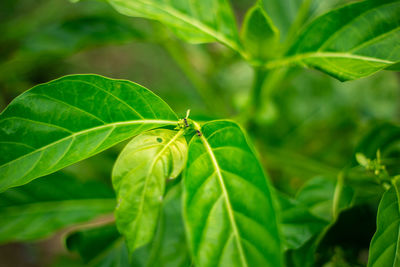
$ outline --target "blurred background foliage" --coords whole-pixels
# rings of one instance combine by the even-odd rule
[[[159,23],[138,18],[131,18],[120,15],[103,2],[88,0],[73,4],[65,0],[1,0],[0,5],[0,111],[15,97],[33,86],[68,74],[91,73],[134,81],[150,89],[162,98],[182,117],[190,107],[193,119],[235,118],[239,120],[252,84],[253,73],[251,67],[232,51],[218,44],[190,45],[181,42]],[[399,174],[399,151],[400,95],[400,81],[398,73],[383,71],[364,79],[342,83],[320,72],[298,68],[273,71],[263,103],[262,110],[247,127],[265,167],[278,190],[289,196],[298,196],[299,189],[317,177],[335,178],[342,169],[350,169],[356,185],[359,177],[372,176],[355,162],[355,151],[362,151],[370,160],[375,158],[377,149],[388,144],[382,158],[391,175]],[[355,211],[343,213],[334,228],[345,236],[349,234],[345,229],[357,229],[342,226],[356,224],[362,219],[365,229],[360,238],[338,239],[338,234],[326,235],[321,245],[327,247],[330,252],[321,256],[321,263],[338,264],[328,266],[354,266],[362,263],[363,254],[374,231],[376,209],[379,197],[370,198],[366,191],[360,197],[360,204]],[[67,253],[60,240],[65,231],[58,235],[38,242],[9,244],[0,246],[0,266],[79,266],[78,255]],[[303,24],[319,14],[346,1],[305,1],[311,6],[309,14],[297,16],[297,10],[303,1],[294,1],[289,5],[285,5],[286,1],[266,1],[266,9],[276,23],[283,36],[294,37],[296,33],[290,33],[289,26],[294,23]],[[86,182],[96,181],[110,187],[110,175],[112,166],[124,143],[101,154],[67,168],[63,172]],[[247,9],[252,5],[252,1],[233,0],[239,26]],[[346,250],[350,241],[353,250]],[[352,254],[353,263],[346,254]],[[110,229],[111,236],[115,229]]]

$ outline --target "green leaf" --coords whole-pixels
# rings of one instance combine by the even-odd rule
[[[202,135],[193,137],[189,146],[188,163],[184,175],[184,218],[195,266],[282,266],[282,253],[276,217],[271,192],[271,187],[253,150],[240,127],[231,121],[214,121],[202,125]]]
[[[135,251],[132,257],[134,266],[137,267],[153,266],[162,267],[187,267],[191,266],[191,261],[188,247],[186,243],[186,239],[183,222],[182,213],[182,207],[181,194],[182,196],[181,184],[179,183],[171,188],[167,193],[163,203],[163,207],[155,236],[151,243]]]
[[[292,25],[295,20],[297,14],[303,0],[264,0],[262,2],[264,8],[278,28],[283,38],[288,34],[290,26]]]
[[[315,177],[307,182],[300,190],[296,196],[296,200],[297,200],[308,208],[313,215],[327,221],[332,221],[334,216],[333,212],[334,208],[334,203],[335,191],[338,185],[337,181],[323,177]],[[345,186],[341,189],[341,193],[338,204],[338,211],[349,207],[353,199],[353,190],[349,187]]]
[[[94,266],[119,266],[150,267],[154,266],[165,267],[190,267],[190,257],[186,242],[181,210],[181,187],[179,183],[169,189],[162,204],[162,210],[156,233],[152,242],[145,246],[138,248],[130,257],[125,242],[114,224],[106,225],[99,227],[87,229],[81,229],[69,235],[66,239],[67,248],[71,251],[77,251],[84,260],[87,265]],[[131,257],[131,263],[128,263]]]
[[[293,204],[298,204],[296,212],[302,212],[306,206],[306,209],[305,218],[310,219],[313,225],[308,229],[301,225],[294,225],[294,230],[292,236],[301,238],[297,244],[302,246],[289,249],[286,253],[286,258],[289,266],[300,266],[304,267],[314,266],[315,256],[316,251],[322,239],[330,228],[335,223],[340,212],[347,208],[351,207],[354,196],[353,189],[341,183],[324,177],[315,177],[307,182],[299,191]],[[295,218],[291,217],[294,213],[284,210],[282,215],[284,224],[286,220],[292,218],[292,223],[296,223],[296,219],[302,224],[301,218]],[[302,228],[307,230],[309,234],[302,236],[298,233]]]
[[[265,12],[262,6],[262,1],[258,1],[246,14],[242,28],[241,37],[245,48],[253,58],[257,59],[264,60],[273,56],[276,51],[276,46],[279,41],[279,32],[273,24],[271,20]]]
[[[283,235],[285,238],[285,249],[298,249],[303,246],[303,245],[321,232],[325,226],[326,226],[330,223],[323,219],[319,218],[312,214],[304,204],[281,193],[278,194],[281,217],[281,226]]]
[[[284,59],[279,62],[269,62],[270,66],[277,64],[301,64],[318,69],[342,81],[356,79],[367,76],[392,65],[400,60],[400,46],[398,41],[400,37],[400,2],[396,0],[366,0],[368,1],[357,2],[329,12],[310,23],[300,35]]]
[[[142,17],[159,21],[169,26],[172,31],[185,41],[197,43],[211,42],[218,41],[237,51],[241,52],[241,46],[239,40],[234,16],[228,0],[213,0],[191,1],[168,1],[164,0],[160,1],[152,0],[107,0],[116,10],[125,15],[136,17]]]
[[[112,190],[99,183],[83,183],[61,173],[56,173],[21,187],[10,189],[0,194],[0,243],[15,241],[26,241],[38,239],[46,237],[63,228],[70,225],[90,220],[100,215],[112,213],[115,206],[115,199]]]
[[[165,189],[165,180],[177,177],[182,170],[186,162],[187,154],[187,144],[183,134],[183,130],[178,132],[170,130],[160,129],[144,133],[134,138],[123,150],[115,163],[112,175],[112,179],[114,188],[117,193],[118,204],[115,213],[118,230],[126,237],[129,250],[131,253],[137,248],[146,244],[153,238],[157,223],[161,204]]]
[[[80,17],[67,20],[57,23],[51,25],[43,28],[39,31],[25,39],[21,47],[22,56],[26,56],[27,53],[41,54],[52,55],[67,55],[80,50],[112,43],[116,44],[121,43],[125,43],[137,39],[144,39],[144,34],[136,28],[124,21],[105,16],[101,17],[95,16],[90,16],[86,17]]]
[[[377,228],[370,245],[368,265],[369,267],[392,266],[399,266],[400,262],[400,251],[399,251],[400,235],[400,177],[396,177],[393,181],[393,185],[383,196],[378,208],[377,223]]]
[[[117,229],[115,224],[108,224],[98,227],[91,228],[85,229],[81,229],[72,233],[68,235],[65,241],[66,246],[69,251],[74,251],[78,252],[83,259],[85,263],[88,263],[103,253],[108,250],[116,243],[124,243],[120,242],[122,238]]]
[[[117,230],[115,224],[108,224],[106,225],[98,226],[93,228],[81,229],[68,235],[65,241],[66,246],[69,251],[77,251],[82,258],[85,264],[84,266],[105,267],[124,267],[131,266],[127,247],[123,238]]]
[[[173,125],[177,119],[176,115],[165,102],[143,87],[128,81],[110,79],[95,75],[73,75],[61,78],[45,84],[39,85],[29,90],[18,97],[0,114],[0,157],[0,192],[8,188],[24,184],[36,178],[49,174],[69,165],[98,153],[117,143],[144,131],[167,125]]]

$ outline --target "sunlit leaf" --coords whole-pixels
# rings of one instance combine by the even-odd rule
[[[400,2],[397,0],[366,0],[368,1],[357,2],[329,12],[319,17],[307,26],[303,32],[301,33],[283,61],[287,63],[301,64],[321,70],[340,80],[352,80],[367,76],[386,68],[394,64],[400,60],[400,46],[398,41],[400,37]],[[271,66],[277,62],[270,62]]]
[[[142,17],[159,21],[169,26],[172,31],[184,40],[191,42],[198,43],[218,41],[238,51],[241,51],[235,20],[228,0],[213,0],[191,1],[168,1],[164,0],[160,1],[152,0],[109,0],[107,1],[122,14],[135,17]]]
[[[282,266],[282,254],[276,216],[273,204],[270,186],[259,162],[240,127],[235,123],[228,121],[216,121],[203,124],[201,136],[194,136],[190,143],[187,168],[184,174],[184,218],[195,266]]]
[[[162,129],[158,129],[144,133],[134,138],[124,149],[121,153],[114,166],[112,177],[114,189],[117,193],[117,198],[118,204],[115,213],[117,226],[119,230],[126,238],[130,252],[132,252],[137,248],[146,244],[152,240],[156,228],[163,196],[165,189],[165,180],[177,177],[182,170],[186,162],[187,152],[187,144],[182,131],[175,131]]]
[[[247,13],[245,17],[242,29],[241,35],[244,47],[254,58],[264,60],[274,55],[274,52],[276,52],[276,46],[279,41],[279,32],[272,22],[268,15],[265,12],[262,6],[262,1],[258,1]]]
[[[400,237],[400,182],[400,177],[398,177],[393,180],[393,185],[383,196],[378,208],[377,223],[377,229],[371,242],[368,261],[368,266],[378,267],[385,266],[383,267],[390,266],[392,267],[400,265],[400,253],[399,249]]]
[[[8,188],[24,184],[38,177],[52,173],[66,166],[96,154],[121,141],[147,130],[167,125],[175,124],[176,116],[166,103],[145,88],[131,82],[122,80],[114,80],[95,75],[72,75],[44,84],[36,86],[18,97],[0,114],[0,179],[0,192]]]

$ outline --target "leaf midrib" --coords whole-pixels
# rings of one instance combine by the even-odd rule
[[[133,120],[131,121],[127,121],[111,123],[104,125],[102,125],[77,132],[74,133],[42,147],[21,156],[8,162],[3,164],[4,165],[0,165],[0,168],[11,164],[23,158],[35,153],[46,149],[52,146],[74,137],[87,133],[88,133],[105,128],[114,127],[116,127],[122,125],[146,124],[151,124],[170,125],[174,125],[178,122],[174,121],[162,120]]]
[[[240,243],[241,238],[238,230],[233,212],[233,208],[232,208],[227,190],[222,176],[221,169],[215,156],[210,145],[204,135],[201,135],[200,137],[205,148],[210,157],[219,181],[220,186],[224,197],[225,199],[226,207],[231,224],[233,231],[233,233],[236,237],[236,241],[243,266],[248,267],[242,246],[241,241]]]
[[[239,54],[243,52],[236,41],[226,37],[226,35],[217,32],[197,19],[193,19],[175,9],[170,7],[166,5],[163,5],[162,11],[167,13],[172,16],[190,25],[194,26],[194,27],[210,36],[214,37],[217,40],[225,44],[234,50],[239,52]],[[156,5],[150,1],[140,0],[138,1],[145,5],[149,5],[157,9],[162,9],[157,5]]]
[[[353,25],[351,24],[365,14],[373,12],[378,9],[389,5],[396,4],[396,2],[391,2],[381,5],[377,6],[371,9],[368,9],[363,12],[362,12],[349,21],[340,28],[326,40],[321,44],[317,51],[323,51],[326,47],[330,45],[332,40],[335,40],[336,37],[345,30],[349,27]]]
[[[392,64],[397,63],[392,61],[379,59],[379,58],[364,56],[359,55],[340,52],[313,52],[309,53],[305,53],[280,59],[274,60],[267,62],[264,66],[265,68],[270,69],[286,66],[303,60],[309,58],[345,58],[373,62],[391,65]]]
[[[175,136],[172,138],[170,140],[157,154],[151,164],[147,174],[145,178],[145,182],[143,190],[141,196],[140,204],[137,217],[136,221],[137,220],[141,217],[143,213],[144,199],[146,191],[147,191],[148,183],[154,167],[156,163],[162,155],[175,141],[178,138],[182,135],[184,131],[180,129]]]

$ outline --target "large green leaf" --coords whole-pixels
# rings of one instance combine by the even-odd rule
[[[197,43],[218,41],[237,51],[241,51],[241,47],[239,40],[234,16],[228,0],[213,0],[191,1],[143,0],[107,0],[113,6],[121,13],[129,16],[142,17],[159,21],[169,26],[174,33],[184,40]]]
[[[182,203],[181,198],[182,192],[181,187],[181,183],[172,187],[167,193],[163,203],[162,211],[155,236],[151,243],[135,251],[132,257],[134,267],[150,267],[154,266],[161,267],[187,267],[191,266],[191,261],[188,247],[186,243],[186,239],[183,222],[182,213]]]
[[[302,64],[319,69],[341,80],[351,80],[370,75],[395,63],[400,60],[400,46],[398,41],[400,37],[400,0],[368,0],[361,2],[357,2],[329,12],[319,17],[308,25],[291,48],[287,55],[282,61],[270,62],[270,66],[277,64]]]
[[[118,205],[115,212],[117,226],[119,230],[126,238],[130,252],[132,252],[137,248],[144,245],[152,240],[156,228],[160,210],[161,203],[165,189],[165,180],[178,177],[186,162],[187,154],[187,144],[183,134],[183,130],[178,132],[170,130],[159,129],[144,133],[134,138],[123,150],[115,163],[112,175],[113,186],[117,194]]]
[[[189,146],[188,163],[184,175],[184,217],[195,266],[282,266],[282,254],[277,222],[270,189],[270,185],[254,152],[240,127],[235,123],[228,121],[214,121],[202,125],[202,135],[193,137]]]
[[[0,114],[0,179],[0,192],[10,187],[21,185],[41,176],[49,174],[75,162],[79,161],[98,153],[119,142],[146,130],[162,126],[175,124],[176,115],[165,102],[143,87],[128,81],[110,79],[95,75],[74,75],[64,77],[48,83],[36,86],[18,97]]]
[[[400,239],[400,177],[396,177],[393,181],[393,185],[383,196],[378,208],[377,223],[377,228],[370,245],[368,266],[385,267],[400,266],[400,253],[399,249]]]
[[[264,60],[272,56],[276,53],[276,46],[279,41],[279,32],[273,24],[271,20],[265,12],[262,6],[262,1],[258,1],[247,13],[245,17],[244,22],[242,27],[241,36],[245,48],[249,53],[250,55],[256,59]]]
[[[56,173],[21,187],[10,189],[0,194],[0,243],[15,241],[27,241],[46,237],[58,230],[69,225],[87,221],[94,218],[99,215],[112,213],[115,206],[115,198],[112,189],[98,183],[83,183],[61,173]]]

